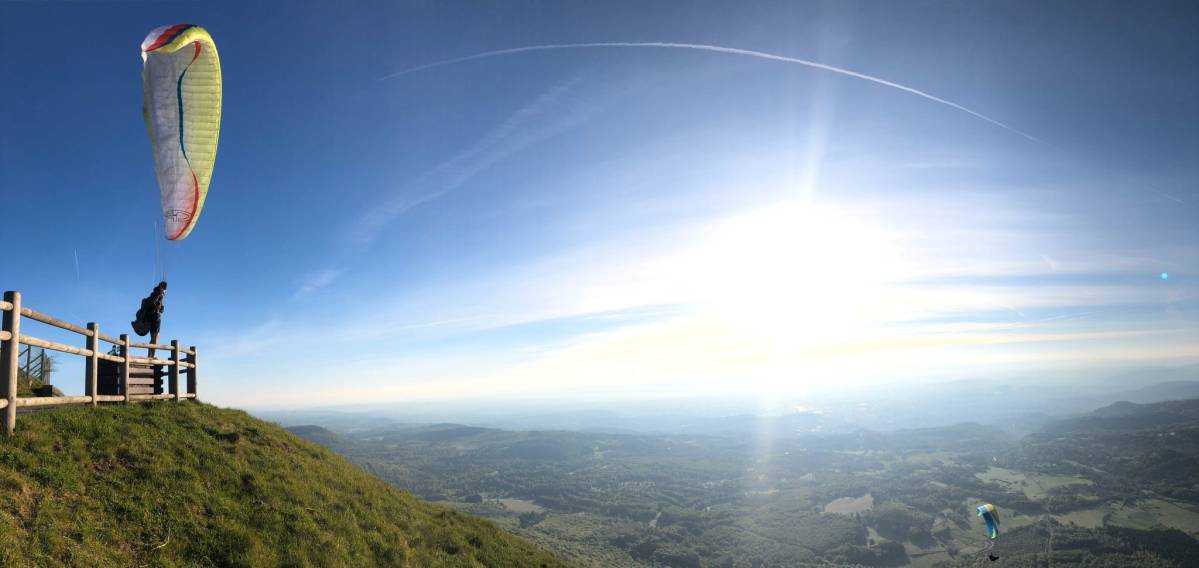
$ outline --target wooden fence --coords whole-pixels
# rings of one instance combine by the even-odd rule
[[[46,354],[45,349],[30,346],[26,345],[19,354],[19,360],[24,359],[24,364],[19,366],[20,371],[28,378],[36,377],[39,382],[46,384],[50,384],[53,364],[53,359]]]
[[[181,348],[177,339],[166,345],[131,341],[126,333],[116,338],[101,333],[98,325],[92,322],[83,327],[51,317],[23,306],[20,292],[6,291],[0,305],[3,318],[0,330],[0,408],[4,413],[5,433],[10,436],[15,428],[18,407],[35,407],[106,402],[136,402],[146,400],[179,400],[196,397],[197,368],[196,347]],[[17,397],[20,344],[86,357],[84,396],[40,397]],[[130,394],[130,371],[134,364],[167,367],[169,392],[161,394]],[[30,319],[81,335],[85,338],[85,347],[81,348],[21,334],[21,317]],[[119,364],[119,395],[101,395],[97,388],[101,360]],[[132,348],[167,351],[171,359],[132,356]],[[115,345],[118,354],[105,353],[99,347],[101,341]],[[180,393],[179,380],[181,374],[186,376],[186,390]]]

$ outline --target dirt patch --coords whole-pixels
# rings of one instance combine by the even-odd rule
[[[824,506],[824,512],[851,515],[855,513],[862,513],[871,510],[874,504],[874,497],[870,494],[866,494],[862,496],[855,498],[850,497],[840,498],[830,502]]]

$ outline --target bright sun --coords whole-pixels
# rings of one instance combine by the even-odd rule
[[[883,304],[882,286],[903,273],[892,235],[830,207],[794,202],[787,202],[741,214],[720,223],[695,252],[698,268],[696,282],[699,304],[742,332],[755,335],[779,347],[794,347],[875,321],[894,308]]]

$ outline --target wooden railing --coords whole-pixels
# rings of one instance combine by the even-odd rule
[[[44,349],[26,345],[19,353],[19,360],[24,359],[24,364],[19,366],[20,371],[23,372],[26,378],[31,380],[35,378],[39,382],[45,384],[50,384],[52,366],[53,362],[52,358],[48,357]]]
[[[197,347],[181,348],[177,339],[166,345],[131,341],[126,333],[116,338],[101,333],[98,324],[91,322],[84,327],[63,321],[22,306],[20,292],[6,291],[0,305],[2,324],[0,335],[0,408],[4,413],[5,433],[10,436],[15,428],[18,407],[29,407],[108,402],[136,402],[146,400],[158,400],[196,398],[197,369]],[[38,397],[17,398],[20,344],[86,357],[84,396]],[[167,368],[169,392],[161,394],[130,394],[130,367],[135,364],[163,366]],[[85,336],[85,346],[81,348],[21,334],[22,317]],[[120,365],[120,395],[100,395],[97,388],[100,360],[109,361]],[[131,352],[132,347],[150,350],[162,350],[170,353],[170,359],[134,357]],[[118,354],[105,353],[98,348],[101,341],[117,346]],[[186,390],[180,393],[179,382],[181,373],[186,379]]]

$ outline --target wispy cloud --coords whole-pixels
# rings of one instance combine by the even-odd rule
[[[502,377],[517,390],[568,376],[581,387],[609,372],[653,384],[703,376],[717,382],[737,375],[738,369],[765,377],[782,367],[836,373],[852,366],[860,381],[872,380],[853,360],[865,356],[896,359],[875,371],[926,360],[911,353],[934,349],[958,364],[962,350],[1004,348],[1012,361],[1038,350],[1052,352],[1069,343],[1080,354],[1087,346],[1120,339],[1186,336],[1186,321],[1171,330],[1156,329],[1145,313],[1163,305],[1162,288],[1157,281],[1142,284],[1119,275],[1138,268],[1117,259],[1093,259],[1078,251],[1064,251],[1076,261],[1055,269],[1037,255],[1024,255],[1021,235],[999,233],[993,250],[1007,250],[1006,256],[989,253],[984,264],[961,266],[964,256],[940,257],[921,240],[916,249],[891,251],[922,269],[916,273],[893,261],[885,249],[870,257],[887,234],[854,226],[854,219],[824,209],[812,215],[841,230],[817,240],[803,231],[760,231],[763,217],[755,212],[675,225],[670,231],[654,231],[651,237],[615,236],[589,247],[501,266],[420,290],[381,293],[362,308],[319,323],[329,345],[354,357],[333,362],[338,372],[392,368],[413,358],[430,360],[422,372],[429,377],[436,358],[446,365],[444,374],[472,383],[479,377]],[[310,326],[291,322],[246,337],[254,351],[302,343]],[[761,240],[744,240],[745,234],[763,238],[791,235],[784,244],[767,246],[766,253],[784,246],[792,260],[810,258],[813,269],[792,275],[772,269],[777,259],[755,248]],[[405,384],[420,384],[420,376],[394,371],[393,378]],[[552,325],[556,333],[529,338],[527,328]],[[777,295],[763,281],[775,279],[795,293]],[[794,305],[790,307],[758,302],[763,292]],[[599,336],[585,323],[614,318]],[[1198,297],[1184,289],[1167,301],[1194,302]],[[429,383],[416,389],[427,394],[452,392]],[[501,359],[518,356],[559,363],[521,363]],[[604,356],[611,364],[596,366],[606,350],[637,355]],[[563,352],[562,342],[595,344]],[[863,237],[855,245],[839,241],[837,235]],[[928,279],[923,271],[964,276]],[[478,368],[464,369],[460,359],[470,359]],[[976,215],[985,219],[994,209],[981,208]],[[525,342],[518,350],[511,341],[518,336]],[[744,278],[728,274],[749,270]],[[435,344],[442,355],[427,352]],[[1119,278],[1105,279],[1115,269]]]
[[[347,258],[361,254],[374,243],[384,230],[410,211],[452,193],[486,170],[539,143],[578,126],[590,118],[600,108],[584,99],[572,96],[583,79],[582,75],[576,75],[555,84],[517,109],[473,144],[417,176],[393,192],[394,196],[366,212],[350,226],[348,247],[339,254],[340,258],[331,266],[319,269],[306,277],[293,295],[293,299],[301,298],[331,285],[346,272]]]
[[[597,108],[593,106],[581,105],[576,101],[564,101],[581,81],[580,75],[559,82],[515,111],[475,143],[420,175],[396,191],[396,197],[365,214],[352,228],[352,241],[360,246],[370,245],[384,229],[402,215],[419,206],[442,197],[459,188],[482,172],[534,145],[577,126],[590,118]]]
[[[293,295],[293,299],[298,299],[308,296],[329,286],[345,271],[341,268],[327,268],[306,277]]]
[[[649,393],[698,393],[718,395],[768,392],[776,396],[875,384],[909,376],[923,379],[980,376],[1052,362],[1122,363],[1150,361],[1190,362],[1199,357],[1193,328],[1165,328],[1049,327],[1043,324],[949,329],[916,327],[903,334],[869,332],[832,336],[807,342],[798,349],[779,350],[718,320],[701,314],[681,314],[664,321],[643,323],[575,337],[569,342],[532,352],[517,361],[498,358],[492,353],[473,351],[470,357],[414,356],[389,360],[345,361],[334,366],[335,372],[352,373],[359,381],[321,394],[323,403],[332,398],[345,402],[493,397],[604,395],[632,398]],[[296,398],[288,403],[310,403],[311,398]]]

